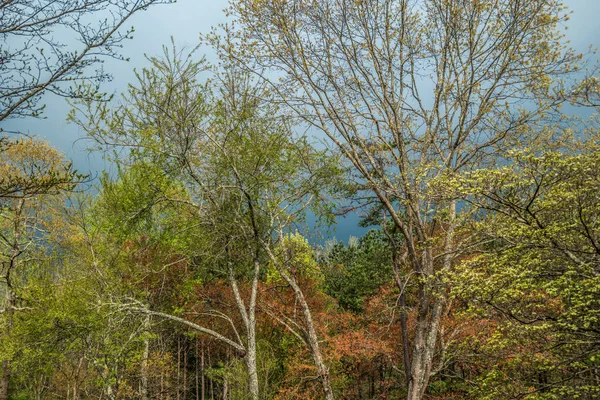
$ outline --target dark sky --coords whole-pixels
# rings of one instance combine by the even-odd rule
[[[133,68],[141,69],[149,64],[143,54],[160,55],[162,45],[168,45],[172,35],[178,45],[195,47],[200,33],[208,33],[211,27],[227,20],[222,10],[227,4],[227,0],[178,0],[175,4],[152,7],[147,11],[136,14],[129,25],[134,25],[136,30],[134,39],[125,44],[123,55],[130,58],[130,62],[108,60],[103,67],[114,76],[114,80],[104,86],[104,90],[119,92],[123,90],[129,82],[133,81]],[[4,123],[4,129],[26,132],[40,136],[66,153],[74,162],[75,167],[82,172],[93,172],[105,169],[110,169],[110,165],[104,162],[100,154],[89,154],[85,149],[87,144],[77,140],[82,136],[76,127],[65,122],[66,115],[69,109],[64,99],[48,96],[44,99],[47,106],[46,119],[38,120],[31,119],[17,120],[10,120]],[[581,52],[586,52],[590,46],[600,47],[600,0],[566,0],[565,4],[570,7],[572,14],[565,33],[572,47]],[[351,218],[339,222],[336,236],[345,241],[350,234],[359,234],[361,230],[355,229],[356,218]]]

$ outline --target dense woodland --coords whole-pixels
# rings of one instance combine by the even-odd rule
[[[593,55],[576,54],[562,36],[569,11],[557,0],[230,0],[227,24],[213,28],[194,49],[182,49],[175,43],[159,49],[121,95],[102,94],[106,74],[95,67],[104,57],[120,58],[119,46],[130,37],[128,18],[160,1],[0,0],[0,122],[21,117],[23,132],[3,132],[0,141],[0,400],[51,399],[230,399],[600,399],[600,132],[600,86]],[[57,100],[57,95],[70,101],[69,121],[85,133],[90,151],[101,152],[116,170],[96,177],[78,172],[60,150],[26,132],[27,120],[44,116],[44,102]],[[368,233],[345,243],[334,238],[336,217],[357,214]],[[85,47],[75,50],[59,40],[58,30],[68,31]],[[217,54],[212,63],[202,55]]]

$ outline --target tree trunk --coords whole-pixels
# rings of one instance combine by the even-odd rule
[[[248,340],[247,353],[245,357],[246,364],[249,376],[249,389],[250,399],[255,400],[259,400],[259,386],[257,366],[257,357],[256,338],[254,326],[248,332]]]
[[[224,378],[223,383],[223,400],[228,400],[229,385],[228,382],[226,378]]]
[[[176,394],[176,399],[179,400],[180,398],[180,386],[181,382],[180,378],[181,372],[181,347],[180,338],[178,335],[177,342],[177,373]]]
[[[248,352],[246,356],[246,361],[248,369],[249,379],[249,392],[252,400],[259,400],[259,385],[257,365],[256,323],[256,304],[258,292],[258,283],[260,268],[259,262],[255,259],[254,268],[254,273],[251,296],[249,309],[248,312],[248,320],[247,333],[248,337],[247,342],[247,348]]]
[[[393,270],[395,282],[400,292],[399,301],[400,299],[400,319],[403,353],[403,360],[405,376],[405,385],[408,391],[410,385],[411,377],[410,341],[409,341],[407,321],[406,298],[406,286],[400,276],[400,267],[405,261],[406,257],[399,257],[398,248],[394,247],[392,254]]]
[[[315,363],[317,367],[319,376],[321,380],[326,400],[333,400],[334,398],[333,391],[331,387],[329,373],[328,369],[325,364],[322,355],[318,341],[318,337],[314,325],[312,318],[312,315],[302,293],[300,291],[301,301],[300,303],[303,310],[304,315],[308,330],[308,336],[311,352]]]
[[[208,379],[210,380],[210,384],[211,400],[214,400],[214,384],[212,379]],[[209,366],[212,366],[211,357],[211,353],[210,348],[209,346],[208,353],[208,362]]]
[[[205,381],[206,383],[206,378],[204,378],[204,338],[202,341],[202,359],[200,363],[201,385],[202,383],[200,394],[201,392],[202,397],[200,398],[203,400],[206,398],[206,388]]]
[[[259,400],[259,386],[257,366],[256,325],[256,305],[258,290],[258,282],[260,270],[260,265],[257,259],[254,263],[254,272],[249,305],[247,310],[239,291],[232,267],[230,266],[229,274],[230,278],[230,282],[238,308],[245,326],[247,336],[246,351],[244,358],[248,374],[248,384],[249,398],[255,400]]]
[[[423,398],[431,375],[434,355],[440,329],[440,324],[447,300],[445,290],[442,286],[435,287],[430,280],[419,284],[419,305],[413,350],[410,381],[408,387],[407,400],[419,400]],[[449,217],[445,235],[444,252],[442,270],[449,270],[455,257],[452,251],[454,248],[454,237],[456,213],[456,202],[452,201],[449,205]],[[434,264],[432,255],[430,250],[425,250],[423,258],[422,271],[427,279],[434,273]]]
[[[199,368],[199,363],[198,356],[199,358],[198,345],[198,338],[196,335],[195,340],[195,396],[196,400],[200,400],[199,376],[198,370]]]
[[[8,393],[10,377],[10,361],[6,359],[2,361],[2,373],[0,381],[0,400],[8,400]]]
[[[187,380],[188,358],[188,350],[189,352],[188,340],[186,339],[184,343],[183,352],[183,361],[184,365],[183,370],[183,400],[187,400],[187,392],[188,384]]]
[[[140,398],[142,400],[148,400],[148,367],[149,351],[150,347],[149,338],[146,337],[144,341],[144,349],[143,358],[141,366],[141,375]],[[150,322],[150,315],[146,315],[144,323],[145,325],[146,333],[148,333]]]
[[[429,296],[424,296],[420,303],[418,320],[414,338],[413,353],[408,389],[407,400],[422,400],[430,378],[435,347],[439,330],[439,325],[443,308],[443,300],[441,299],[434,303],[430,320],[428,316],[431,308],[429,304],[423,304],[429,301]]]
[[[8,400],[10,379],[10,359],[3,359],[2,362],[2,374],[0,378],[0,400]],[[6,310],[7,328],[5,332],[6,334],[10,334],[12,326],[12,322],[14,302],[13,300],[14,296],[10,283],[9,279],[5,278],[7,281],[9,287],[8,288]],[[11,260],[11,265],[14,264],[14,259],[16,257],[15,255],[12,262]]]
[[[325,397],[326,400],[333,400],[334,398],[333,391],[330,382],[329,372],[323,359],[318,340],[318,338],[311,312],[302,291],[295,280],[284,271],[279,271],[285,273],[284,279],[286,279],[294,291],[302,309],[307,331],[307,337],[309,348],[318,371],[318,375],[321,381]]]
[[[205,389],[206,391],[205,384],[205,377],[204,373],[205,363],[205,355],[204,340],[202,340],[201,362],[201,400],[205,400]]]
[[[329,371],[324,361],[318,340],[318,337],[310,309],[301,289],[294,278],[289,274],[285,268],[273,253],[270,247],[266,244],[263,245],[270,259],[276,267],[281,276],[290,286],[294,292],[302,310],[304,322],[306,326],[306,340],[314,362],[318,372],[318,376],[321,381],[324,392],[324,398],[327,400],[334,400],[334,396],[330,381]]]

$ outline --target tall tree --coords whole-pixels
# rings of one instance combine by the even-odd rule
[[[454,277],[454,291],[460,298],[468,300],[471,310],[494,320],[493,335],[482,347],[482,353],[501,359],[499,365],[490,365],[478,379],[487,382],[481,386],[486,396],[497,398],[511,398],[529,395],[552,398],[594,398],[598,396],[600,315],[600,227],[598,195],[600,151],[595,140],[584,145],[579,154],[553,151],[519,151],[511,154],[510,164],[498,169],[481,169],[460,180],[457,187],[470,195],[470,199],[480,210],[479,234],[491,241],[482,253],[459,266]],[[528,351],[514,351],[520,347]]]
[[[22,275],[27,269],[31,254],[43,239],[46,234],[40,223],[44,217],[42,213],[44,201],[48,198],[72,190],[78,179],[82,177],[73,170],[70,162],[66,161],[60,153],[45,142],[33,139],[3,139],[0,154],[0,230],[0,274],[1,292],[3,296],[0,312],[3,330],[2,334],[8,336],[10,332],[14,313],[28,307],[20,302],[19,289],[19,282],[26,281],[26,276]],[[0,379],[0,400],[7,400],[9,395],[10,370],[11,354],[2,356],[2,375]]]
[[[131,87],[120,108],[110,111],[105,107],[96,108],[92,103],[83,103],[80,109],[86,117],[80,123],[93,139],[112,148],[124,147],[132,150],[121,160],[128,162],[154,165],[163,176],[182,183],[189,194],[188,198],[161,195],[161,199],[192,211],[196,223],[197,241],[192,252],[229,281],[244,332],[233,340],[220,333],[167,313],[128,307],[133,310],[177,321],[231,345],[245,359],[249,380],[249,391],[252,398],[259,398],[256,319],[259,282],[262,276],[261,267],[269,259],[264,247],[272,241],[275,228],[286,229],[300,217],[311,200],[319,181],[326,177],[322,154],[314,150],[302,136],[294,135],[288,122],[262,86],[256,86],[250,75],[242,73],[230,65],[221,69],[212,81],[200,83],[197,76],[205,69],[205,63],[180,54],[174,47],[173,54],[165,53],[165,59],[152,58],[153,67],[138,74],[138,84]],[[239,282],[249,279],[250,288],[248,298],[243,298]],[[221,314],[226,319],[233,323],[233,319]]]
[[[413,333],[410,360],[406,360],[408,384],[407,399],[422,399],[427,388],[435,357],[441,318],[445,310],[447,294],[439,272],[450,270],[457,255],[464,250],[455,237],[461,221],[455,200],[445,201],[428,189],[431,181],[494,162],[507,147],[524,141],[530,132],[526,127],[538,122],[560,102],[560,86],[555,79],[572,71],[579,57],[565,48],[558,27],[567,18],[560,0],[517,1],[509,0],[380,0],[282,1],[274,0],[234,1],[230,10],[237,19],[225,36],[213,35],[209,40],[269,83],[280,99],[308,125],[322,131],[345,157],[362,185],[362,193],[372,193],[403,239],[398,258],[410,268],[409,278],[418,293],[416,304],[417,322]]]

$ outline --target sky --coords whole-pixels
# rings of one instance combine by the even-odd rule
[[[130,62],[107,60],[103,68],[114,77],[112,82],[106,84],[103,89],[109,92],[122,92],[134,79],[133,70],[149,66],[144,54],[151,56],[161,54],[161,45],[169,45],[172,36],[178,46],[194,47],[198,42],[199,35],[210,31],[211,27],[228,21],[223,10],[227,5],[227,0],[179,0],[174,4],[154,6],[135,15],[128,24],[135,27],[135,38],[125,43],[122,54],[130,58]],[[65,123],[69,107],[64,99],[48,95],[43,100],[47,104],[46,119],[32,119],[10,120],[3,125],[4,129],[25,132],[39,136],[47,140],[54,146],[62,150],[80,172],[96,174],[103,169],[111,170],[111,165],[103,160],[100,154],[88,153],[85,141],[81,140],[82,134],[75,125]],[[566,35],[572,47],[580,52],[585,52],[591,47],[600,47],[600,0],[566,0],[565,4],[572,10],[571,18],[566,27]],[[336,237],[346,241],[349,235],[360,235],[362,231],[356,228],[357,217],[338,221]]]
[[[139,70],[150,65],[145,56],[156,56],[161,54],[163,45],[170,45],[172,35],[178,46],[185,46],[193,48],[197,45],[200,33],[208,33],[212,26],[227,21],[223,10],[227,5],[227,0],[180,0],[172,4],[154,6],[145,11],[135,14],[126,25],[135,27],[134,39],[125,41],[121,54],[130,62],[108,59],[103,63],[104,70],[113,76],[112,81],[104,84],[101,89],[110,93],[119,93],[125,90],[128,83],[135,81],[134,68]],[[65,100],[50,94],[45,96],[42,102],[46,104],[45,119],[28,119],[10,120],[2,126],[8,131],[26,132],[46,139],[52,145],[62,150],[79,171],[87,173],[110,169],[111,165],[103,161],[101,154],[88,154],[86,142],[81,140],[82,134],[77,127],[66,122],[66,117],[70,107]]]

